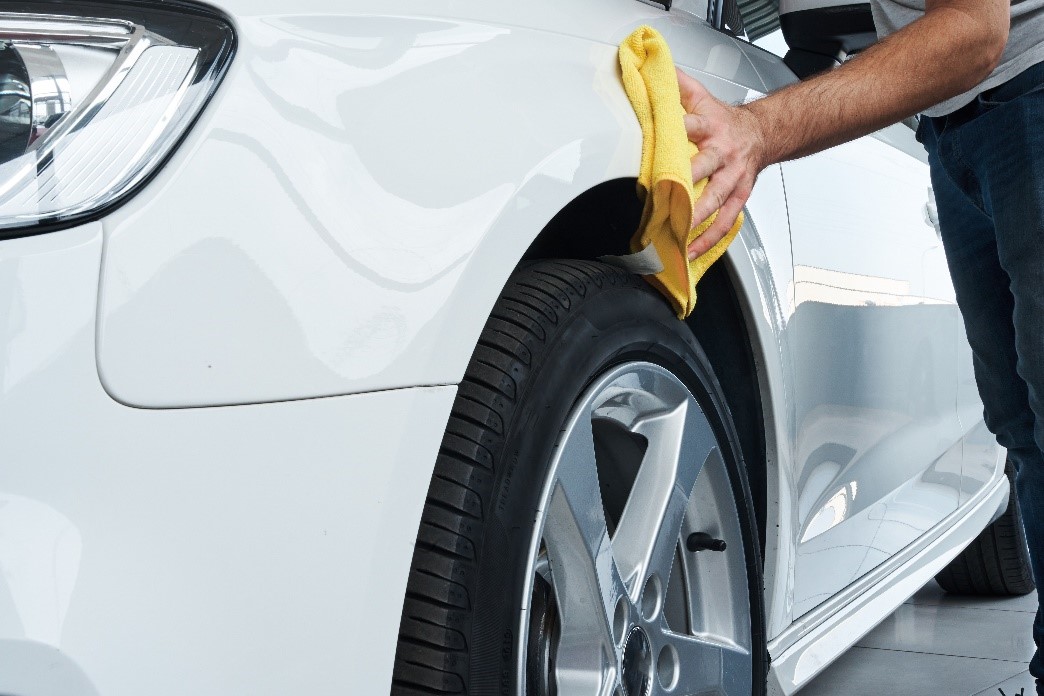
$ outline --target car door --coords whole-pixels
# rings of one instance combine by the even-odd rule
[[[793,618],[800,617],[903,549],[957,508],[961,483],[964,434],[957,411],[960,323],[942,248],[928,205],[931,195],[927,158],[910,124],[896,124],[870,136],[782,165],[791,231],[794,269],[793,313],[788,319],[786,343],[793,368],[793,477],[795,501]],[[769,92],[797,79],[780,60],[787,47],[779,32],[762,37],[748,51]]]
[[[891,557],[956,509],[961,481],[962,433],[956,407],[958,315],[939,237],[926,215],[930,181],[925,154],[910,128],[899,123],[873,135],[781,166],[791,232],[793,282],[789,289],[793,310],[787,320],[785,344],[793,369],[793,469],[788,478],[795,484],[792,618],[801,616]],[[688,43],[661,24],[680,65],[701,69],[697,75],[717,97],[734,102],[757,96],[740,88],[745,64],[725,40],[700,44],[712,47],[707,55],[687,56]],[[748,47],[744,51],[768,91],[794,79],[780,59]],[[702,12],[702,5],[683,0],[673,6],[671,15]],[[762,70],[769,59],[775,70]]]
[[[899,123],[879,133],[782,166],[793,236],[795,311],[788,328],[795,375],[795,453],[798,518],[794,616],[800,616],[898,552],[957,508],[962,464],[962,433],[956,407],[957,365],[957,310],[938,235],[923,213],[929,196],[928,167],[911,129]]]

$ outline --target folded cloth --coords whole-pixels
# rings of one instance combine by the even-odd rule
[[[675,67],[666,41],[657,31],[647,26],[641,26],[620,45],[619,56],[624,87],[635,111],[643,133],[643,151],[637,189],[644,206],[639,229],[631,241],[632,258],[636,261],[635,268],[655,287],[665,295],[680,318],[684,319],[694,310],[696,299],[696,284],[711,265],[721,257],[738,232],[743,222],[743,214],[738,217],[727,236],[703,255],[689,263],[686,248],[714,222],[717,213],[694,228],[693,207],[707,185],[707,178],[693,184],[691,176],[691,160],[698,152],[697,147],[688,140]],[[648,264],[653,251],[659,256],[659,263]]]

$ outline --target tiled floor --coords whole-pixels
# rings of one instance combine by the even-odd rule
[[[801,696],[1002,696],[1035,696],[1033,682],[1026,669],[1033,652],[1031,626],[1037,602],[1036,594],[1012,599],[979,599],[947,596],[934,580],[800,692]]]

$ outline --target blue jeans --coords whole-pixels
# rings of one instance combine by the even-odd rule
[[[1001,86],[988,90],[967,106],[945,117],[922,118],[917,135],[928,151],[943,243],[974,358],[976,382],[983,402],[986,425],[1005,448],[1016,472],[1015,486],[1026,529],[1035,583],[1044,587],[1044,65],[1035,65]],[[1037,648],[1029,671],[1037,680],[1038,694],[1044,695],[1044,609],[1039,607],[1032,631]]]

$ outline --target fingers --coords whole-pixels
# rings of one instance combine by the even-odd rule
[[[719,211],[718,216],[713,224],[688,247],[688,259],[692,261],[706,253],[725,237],[731,229],[742,210],[746,198],[739,195],[734,195],[728,199]]]
[[[723,164],[720,150],[712,146],[701,150],[692,160],[691,167],[692,181],[696,182],[709,177],[719,170]]]
[[[692,142],[698,144],[711,134],[710,122],[707,117],[701,114],[687,113],[684,118],[684,121],[688,138]]]
[[[727,106],[713,97],[698,81],[679,70],[678,77],[682,103],[686,111],[684,121],[688,139],[699,147],[699,153],[691,160],[691,173],[693,182],[707,181],[693,209],[693,221],[700,225],[718,210],[718,217],[689,247],[690,260],[705,254],[728,234],[749,197],[761,166],[757,146],[764,141],[759,136],[757,120],[737,107]]]
[[[695,205],[693,213],[693,220],[696,225],[701,224],[717,210],[723,207],[735,190],[738,178],[723,170],[713,175]]]

